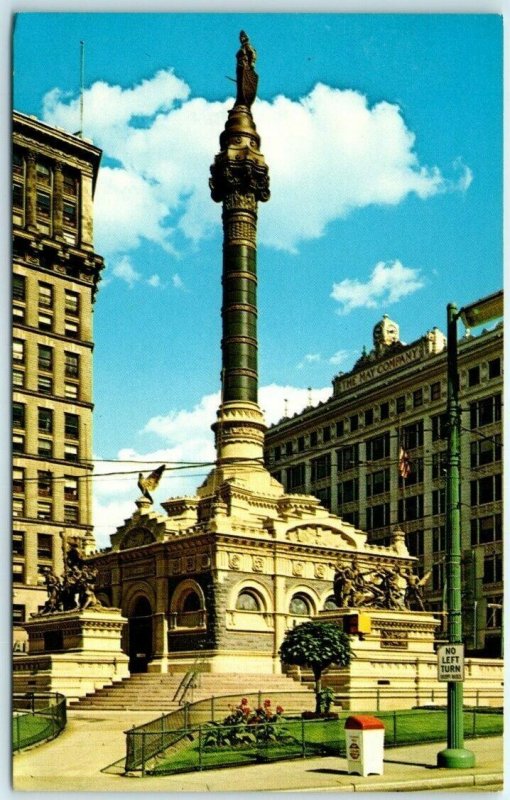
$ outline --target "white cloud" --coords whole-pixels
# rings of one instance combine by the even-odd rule
[[[172,277],[172,283],[174,287],[174,288],[184,290],[185,288],[184,282],[179,274],[175,273]]]
[[[322,236],[329,222],[372,204],[395,205],[412,193],[423,199],[441,192],[468,188],[473,173],[458,158],[453,168],[461,177],[445,178],[437,167],[422,165],[415,151],[415,134],[408,129],[399,107],[384,101],[371,106],[361,93],[318,84],[305,97],[295,100],[279,95],[272,102],[256,100],[254,115],[270,171],[272,196],[268,213],[260,213],[259,242],[294,252],[302,242]],[[209,171],[232,100],[220,103],[190,97],[190,88],[170,70],[163,71],[127,90],[98,81],[84,92],[84,131],[114,164],[102,167],[96,193],[96,247],[106,255],[134,250],[145,238],[173,252],[177,235],[196,244],[220,224],[220,211],[210,198],[208,184]],[[44,98],[44,120],[74,132],[79,126],[78,100],[54,89]],[[287,138],[292,129],[292,147]]]
[[[124,256],[113,266],[112,271],[114,276],[123,280],[132,288],[142,277],[140,273],[135,270],[128,256]]]
[[[406,296],[420,289],[425,285],[420,276],[420,270],[403,266],[399,259],[391,262],[378,262],[375,266],[368,281],[363,283],[357,279],[351,279],[347,278],[338,283],[333,284],[333,288],[330,296],[342,305],[337,312],[344,315],[349,313],[356,308],[376,308],[394,303]]]
[[[147,284],[153,287],[154,288],[158,288],[162,285],[160,276],[158,274],[154,274],[149,278],[147,280]]]
[[[350,351],[343,350],[339,350],[331,356],[330,356],[328,360],[329,364],[334,365],[339,365],[345,362],[352,354]]]
[[[163,462],[168,466],[154,495],[155,510],[159,510],[159,503],[173,496],[193,495],[208,473],[215,458],[214,437],[211,429],[220,401],[219,393],[205,395],[191,410],[175,409],[149,419],[140,433],[155,434],[161,440],[161,447],[143,453],[127,447],[120,450],[116,460],[99,462],[94,473],[94,518],[96,542],[101,548],[109,545],[109,536],[136,510],[135,501],[139,495],[137,487],[138,471],[149,472]],[[271,384],[260,388],[259,403],[268,425],[274,424],[286,414],[292,416],[310,404],[315,405],[328,399],[331,395],[331,387],[308,389]]]

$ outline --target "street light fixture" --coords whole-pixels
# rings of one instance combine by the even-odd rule
[[[475,327],[503,315],[503,292],[499,291],[459,310],[454,304],[447,305],[447,396],[448,442],[446,508],[446,572],[448,639],[450,645],[462,645],[461,564],[460,510],[460,430],[461,414],[459,402],[459,387],[457,337],[457,322],[460,317],[468,327]],[[475,765],[475,755],[464,747],[463,704],[463,679],[447,682],[447,747],[437,754],[438,767],[469,768]]]

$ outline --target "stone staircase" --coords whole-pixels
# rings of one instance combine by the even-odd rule
[[[309,687],[299,683],[285,675],[252,673],[197,673],[195,685],[189,688],[184,699],[190,703],[209,698],[230,695],[240,700],[245,695],[251,695],[250,700],[252,706],[256,701],[255,697],[260,691],[262,701],[268,696],[274,705],[281,704],[287,710],[297,711],[314,708],[314,696]],[[152,673],[134,674],[120,682],[107,686],[70,703],[69,708],[77,710],[105,711],[112,710],[152,710],[163,714],[183,707],[175,698],[185,674],[181,673]]]

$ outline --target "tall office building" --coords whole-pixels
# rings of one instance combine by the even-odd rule
[[[425,590],[430,610],[442,611],[445,581],[446,401],[446,338],[437,328],[407,346],[400,341],[399,326],[385,316],[373,329],[373,350],[364,352],[351,371],[335,376],[331,399],[290,418],[284,418],[266,432],[265,460],[273,476],[282,483],[288,493],[312,493],[332,512],[369,533],[369,542],[389,544],[391,532],[398,527],[404,530],[409,552],[418,558],[422,574],[432,571]],[[502,629],[502,410],[503,324],[474,337],[468,332],[459,342],[458,355],[460,379],[461,427],[461,534],[462,538],[464,630],[471,650],[495,656],[501,655]]]
[[[13,606],[15,643],[25,640],[21,622],[43,605],[46,598],[44,574],[48,567],[59,576],[63,570],[63,550],[68,542],[77,541],[86,553],[93,548],[91,487],[92,457],[92,311],[103,261],[93,250],[93,196],[102,152],[84,139],[46,125],[35,118],[14,111],[12,168],[13,188],[13,278],[13,378]]]

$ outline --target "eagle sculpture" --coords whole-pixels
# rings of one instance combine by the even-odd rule
[[[146,477],[143,477],[143,473],[139,472],[138,482],[138,486],[143,496],[147,498],[152,503],[154,502],[150,492],[157,488],[161,478],[162,474],[165,469],[165,465],[161,465]]]

